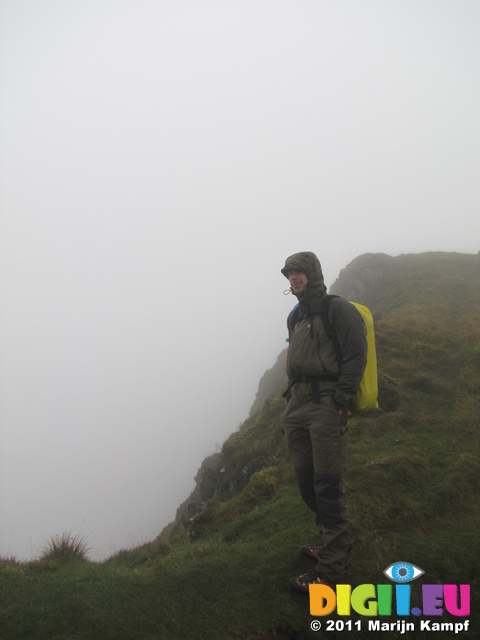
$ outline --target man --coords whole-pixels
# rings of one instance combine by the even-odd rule
[[[309,584],[322,583],[332,585],[345,582],[351,545],[349,519],[344,487],[344,476],[346,468],[347,429],[346,424],[349,399],[357,392],[366,364],[367,347],[365,323],[356,308],[346,300],[339,297],[328,299],[321,266],[317,256],[310,252],[301,252],[288,257],[282,272],[289,281],[292,292],[298,299],[295,322],[290,338],[287,360],[287,373],[289,381],[288,402],[283,421],[287,443],[302,498],[315,515],[315,521],[319,528],[321,545],[301,547],[300,554],[318,563],[314,571],[290,579],[289,586],[294,592],[309,595]],[[333,328],[338,339],[337,346],[328,333],[329,325]],[[328,303],[328,325],[322,319]]]

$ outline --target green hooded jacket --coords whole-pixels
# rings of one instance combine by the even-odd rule
[[[301,252],[288,257],[281,271],[286,278],[290,270],[300,271],[306,274],[308,282],[305,290],[297,296],[300,310],[300,315],[289,344],[286,369],[290,384],[297,381],[293,387],[293,393],[302,400],[309,401],[314,397],[310,379],[321,377],[339,378],[318,381],[318,393],[322,396],[332,396],[335,403],[339,408],[346,407],[350,399],[357,391],[366,365],[367,347],[365,323],[356,308],[345,299],[338,297],[333,298],[330,304],[328,315],[330,321],[336,332],[341,347],[342,359],[339,365],[333,342],[327,335],[319,314],[326,292],[323,274],[320,263],[316,255],[310,252]]]

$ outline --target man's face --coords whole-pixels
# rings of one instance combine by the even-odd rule
[[[288,279],[291,287],[294,294],[297,295],[305,290],[308,280],[306,274],[300,271],[290,270],[288,273]]]

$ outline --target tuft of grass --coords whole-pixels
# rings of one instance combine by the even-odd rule
[[[88,561],[88,557],[89,549],[86,537],[78,535],[69,531],[64,533],[60,536],[56,535],[51,537],[49,541],[45,544],[41,558],[41,560],[62,565]]]

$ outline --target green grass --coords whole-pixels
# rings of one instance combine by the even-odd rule
[[[60,536],[54,536],[45,545],[42,558],[46,563],[67,564],[72,564],[76,562],[82,562],[87,559],[89,550],[88,543],[86,537],[70,532],[65,532]]]
[[[0,561],[0,639],[5,640],[171,639],[246,640],[373,637],[367,632],[328,634],[311,632],[308,600],[293,596],[285,587],[289,577],[310,568],[298,555],[298,547],[318,538],[311,515],[299,497],[280,426],[284,403],[280,395],[269,398],[262,411],[229,437],[207,473],[211,497],[165,529],[156,540],[96,564],[87,560],[87,541],[68,534],[52,539],[39,560],[21,564],[10,558]],[[480,297],[478,293],[478,257],[427,253],[397,258],[395,270],[376,291],[375,313],[380,386],[380,412],[351,419],[349,426],[349,466],[346,480],[354,543],[350,584],[385,583],[384,569],[396,560],[410,561],[425,571],[425,576],[412,584],[412,605],[423,583],[471,583],[472,592],[471,630],[460,637],[480,638],[476,597],[479,587],[480,476],[478,422],[480,403]],[[421,637],[391,632],[380,637]],[[437,632],[435,638],[453,638],[453,634]]]

